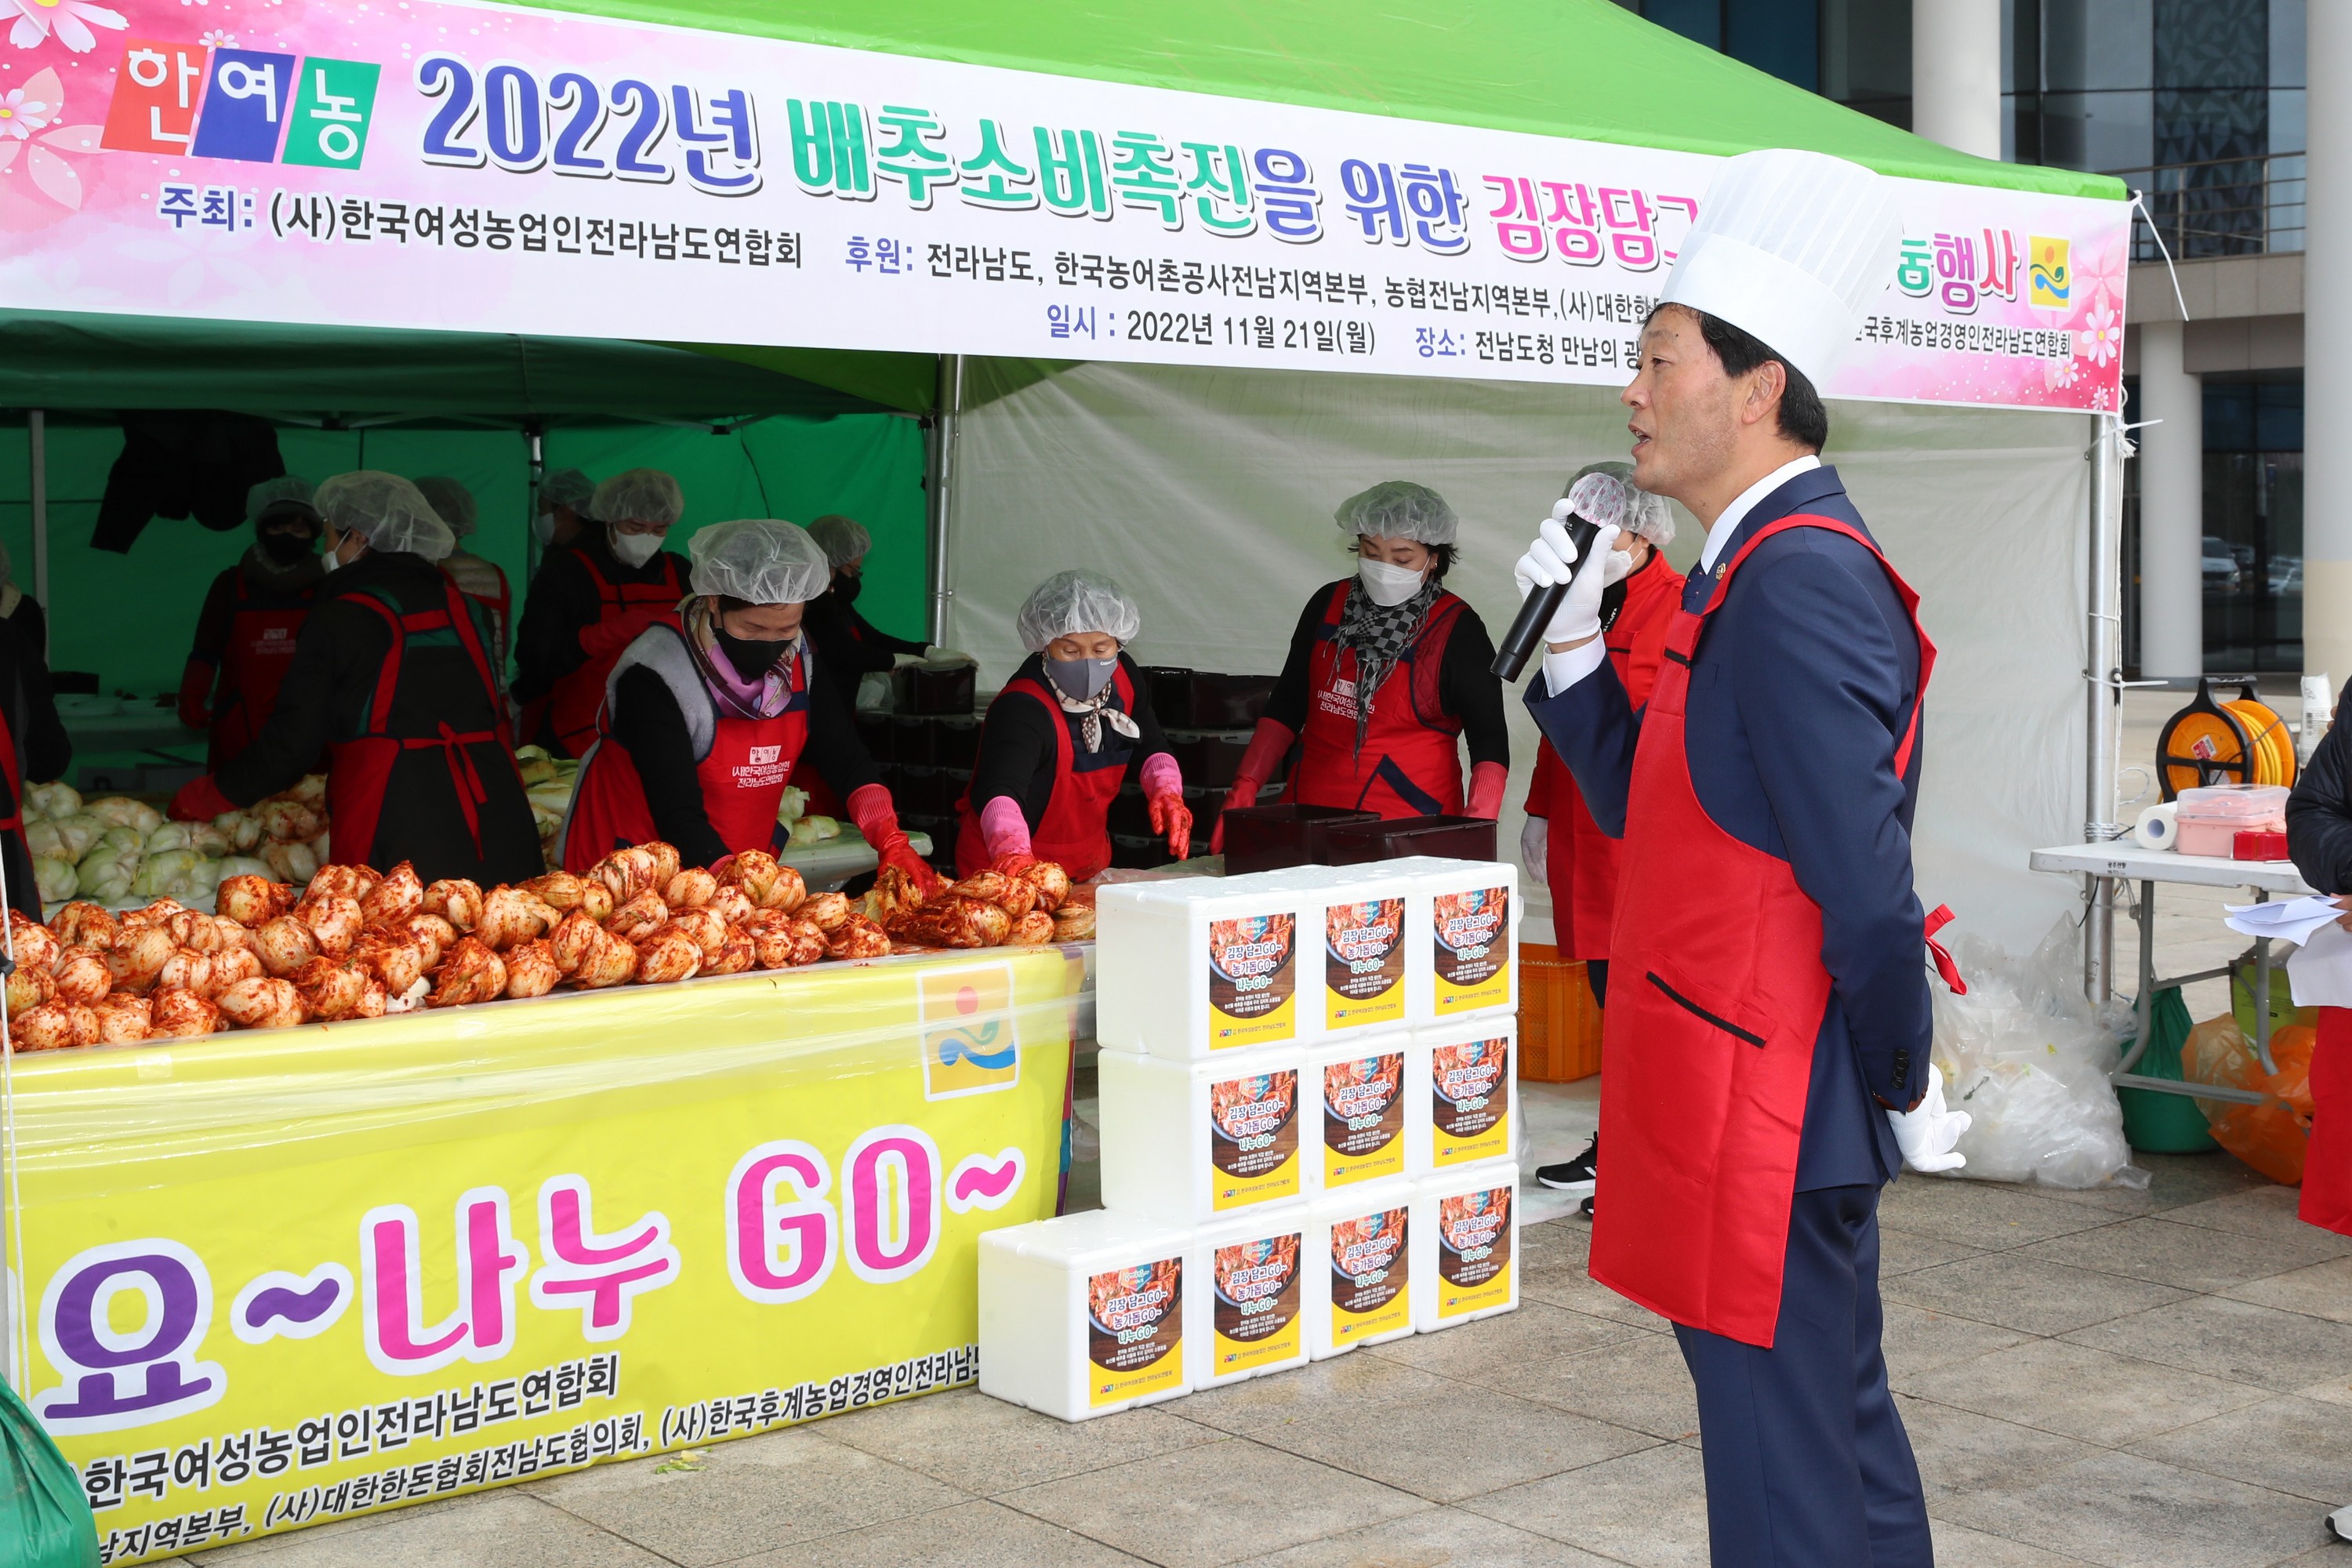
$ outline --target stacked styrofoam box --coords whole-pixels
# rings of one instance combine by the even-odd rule
[[[1427,1331],[1516,1306],[1517,975],[1518,900],[1510,866],[1420,858],[1370,865],[1110,885],[1097,894],[1097,1007],[1103,1211],[989,1233],[981,1251],[982,1388],[992,1394],[1073,1420],[1263,1373],[1413,1331]]]

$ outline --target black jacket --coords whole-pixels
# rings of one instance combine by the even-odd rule
[[[854,711],[858,683],[865,673],[891,670],[898,653],[923,654],[928,645],[895,637],[877,629],[852,605],[844,602],[831,586],[805,607],[804,626],[814,648],[816,672],[841,691],[846,703]]]
[[[584,554],[614,585],[659,583],[664,578],[666,552],[658,551],[640,567],[627,567],[612,553],[604,526],[587,523],[572,545],[550,550],[530,584],[515,638],[516,676],[512,692],[517,702],[530,703],[546,695],[559,680],[587,662],[579,634],[601,619],[603,605],[596,584],[582,561]],[[682,557],[674,563],[683,570]]]
[[[2303,879],[2320,893],[2333,895],[2352,892],[2352,723],[2347,723],[2342,702],[2352,700],[2352,683],[2338,704],[2338,719],[2317,746],[2308,764],[2302,770],[2286,805],[2289,854]]]
[[[251,746],[220,769],[215,782],[229,799],[244,806],[296,784],[325,747],[363,734],[381,671],[392,650],[392,632],[380,614],[351,598],[364,592],[406,616],[444,606],[452,584],[437,566],[411,552],[373,553],[328,575],[301,632],[269,719]],[[404,751],[392,763],[373,841],[366,845],[345,842],[341,823],[330,824],[336,859],[385,868],[409,859],[424,881],[468,877],[486,886],[541,875],[544,865],[533,817],[510,753],[495,738],[465,747],[488,798],[476,807],[482,844],[478,854],[451,773],[448,752],[437,744]],[[499,700],[456,637],[445,631],[410,636],[386,729],[394,735],[429,737],[445,722],[458,734],[494,730],[502,716]],[[484,605],[458,594],[486,651],[491,640]]]
[[[47,666],[37,648],[26,641],[20,623],[0,619],[0,705],[15,742],[16,767],[26,784],[52,782],[61,776],[71,761],[71,745],[57,710]],[[5,857],[8,904],[38,921],[43,911],[34,870],[21,834],[0,835],[0,855]],[[20,814],[22,805],[0,777],[0,816]]]

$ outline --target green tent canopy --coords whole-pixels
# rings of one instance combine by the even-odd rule
[[[2125,188],[2110,176],[1986,161],[1928,142],[1761,72],[1643,20],[1610,0],[1421,0],[1411,5],[1336,5],[1329,0],[1205,0],[1187,5],[1069,6],[1032,0],[901,0],[891,5],[845,6],[828,0],[521,0],[547,9],[1065,76],[1552,136],[1720,155],[1787,146],[1840,155],[1891,175],[2063,195],[2121,198]]]

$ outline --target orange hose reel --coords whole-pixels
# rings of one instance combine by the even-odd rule
[[[2292,786],[2296,775],[2295,739],[2278,714],[2260,700],[2252,681],[2242,682],[2238,698],[2217,702],[2209,681],[2200,679],[2197,699],[2168,721],[2158,738],[2157,760],[2162,800],[2174,801],[2183,789],[2222,784],[2245,784]]]

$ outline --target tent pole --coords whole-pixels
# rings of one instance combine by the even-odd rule
[[[34,597],[46,612],[48,606],[48,527],[46,461],[46,411],[37,409],[28,411],[29,489]],[[47,648],[41,650],[46,660]]]
[[[2114,821],[2117,777],[2120,578],[2120,522],[2111,500],[2120,436],[2114,415],[2099,414],[2091,417],[2088,564],[2086,635],[2085,785],[2084,840],[2094,844],[2123,837],[2124,828]],[[2084,983],[2087,997],[2103,1003],[2114,995],[2114,918],[2117,879],[2086,876],[2087,910],[2084,925]]]
[[[528,490],[529,507],[526,519],[526,585],[535,578],[542,552],[535,525],[540,511],[541,493],[544,479],[544,455],[542,433],[536,425],[526,427],[528,448]]]
[[[963,355],[942,355],[940,361],[937,407],[929,426],[927,489],[931,601],[929,610],[928,640],[938,646],[946,643],[949,634],[949,614],[954,591],[950,579],[950,497],[953,476],[953,451],[963,393]]]

